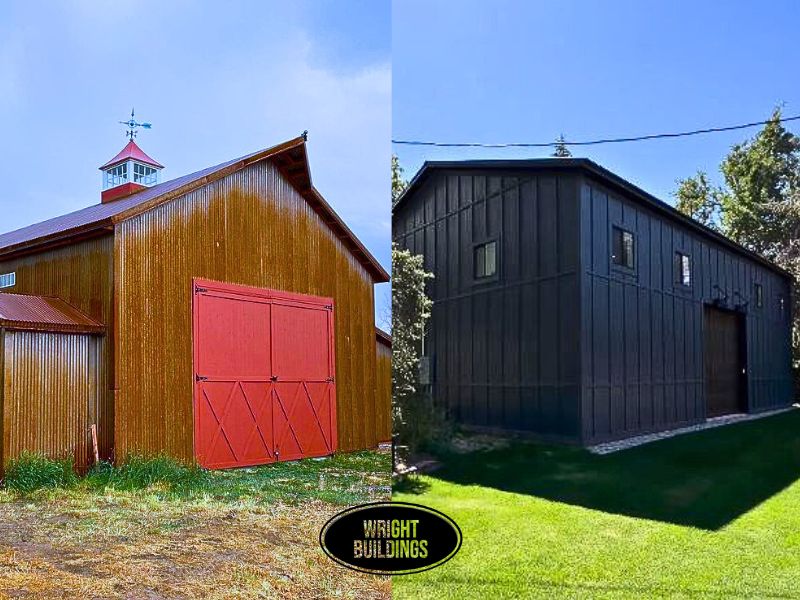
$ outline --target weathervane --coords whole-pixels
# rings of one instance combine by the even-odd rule
[[[151,129],[152,124],[146,122],[140,123],[135,120],[135,116],[134,109],[132,108],[130,120],[126,121],[120,121],[119,123],[127,126],[128,128],[126,134],[132,142],[135,137],[136,137],[138,128]]]

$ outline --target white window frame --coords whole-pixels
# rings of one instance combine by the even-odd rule
[[[15,272],[0,274],[0,288],[7,288],[14,287],[16,283],[16,276]]]

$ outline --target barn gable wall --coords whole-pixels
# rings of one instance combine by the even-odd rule
[[[98,441],[101,457],[105,459],[111,458],[114,439],[114,405],[112,372],[113,360],[113,345],[109,338],[113,328],[113,238],[111,234],[32,254],[0,261],[0,273],[16,271],[16,285],[3,291],[25,294],[57,296],[107,326],[108,334],[98,338],[99,371],[97,384],[101,392],[98,396],[98,404],[94,409],[98,431]]]
[[[193,432],[192,297],[191,280],[195,277],[335,298],[336,369],[339,449],[350,450],[374,446],[379,440],[377,412],[390,410],[389,406],[376,406],[376,366],[372,278],[272,164],[262,161],[117,225],[115,236],[115,278],[119,282],[116,301],[118,354],[114,369],[119,380],[116,417],[118,455],[164,452],[190,462],[193,457]]]
[[[435,274],[428,291],[435,304],[425,350],[430,357],[434,396],[459,422],[479,427],[529,431],[542,437],[577,442],[580,434],[579,273],[579,217],[576,176],[561,172],[501,171],[497,169],[441,170],[432,173],[394,215],[393,237],[399,245],[425,257],[425,268]],[[497,240],[500,271],[496,280],[481,283],[473,278],[474,245],[491,240]]]

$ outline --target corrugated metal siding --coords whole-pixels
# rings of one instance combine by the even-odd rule
[[[98,441],[102,458],[110,458],[113,450],[114,407],[111,374],[113,347],[110,341],[113,330],[113,272],[112,268],[113,236],[107,235],[59,248],[8,260],[0,261],[0,272],[16,271],[16,285],[4,291],[16,293],[33,294],[58,297],[79,309],[107,327],[108,335],[98,339],[99,367],[98,386],[102,393],[97,411]]]
[[[791,402],[789,318],[789,288],[787,280],[769,269],[660,216],[589,179],[581,188],[584,275],[582,281],[583,436],[586,443],[608,440],[698,422],[705,418],[703,351],[703,306],[721,295],[713,286],[718,285],[728,296],[730,306],[748,301],[747,334],[750,411],[757,411],[785,405]],[[618,225],[635,233],[636,257],[634,273],[611,267],[609,240],[612,225]],[[689,290],[675,284],[675,253],[679,251],[691,255],[693,286]],[[754,283],[763,284],[764,308],[755,307]],[[780,308],[781,296],[785,302],[783,313]]]
[[[376,397],[376,402],[378,406],[376,413],[377,422],[376,426],[380,440],[390,441],[392,431],[391,408],[392,386],[392,354],[391,347],[379,341],[376,345],[376,364],[377,368],[376,383],[377,392]]]
[[[435,396],[460,422],[485,427],[524,430],[555,439],[575,440],[579,438],[580,379],[579,374],[579,217],[576,177],[551,173],[536,174],[499,170],[441,171],[431,175],[394,216],[394,240],[402,247],[425,256],[425,268],[435,273],[428,292],[434,302],[429,338],[425,343],[431,358]],[[498,240],[500,274],[496,282],[478,283],[473,276],[473,245],[492,239]]]
[[[118,225],[115,241],[118,327],[118,359],[115,366],[119,384],[116,408],[117,456],[132,452],[165,452],[188,461],[193,459],[191,277],[332,297],[335,301],[336,378],[339,448],[344,451],[374,446],[381,439],[374,396],[376,384],[372,277],[271,163],[260,162]]]
[[[84,334],[47,333],[3,330],[3,377],[2,400],[3,428],[3,464],[16,457],[24,450],[40,453],[55,458],[74,458],[78,466],[86,466],[89,460],[90,440],[88,428],[96,411],[99,396],[97,388],[98,362],[94,359],[99,338]]]

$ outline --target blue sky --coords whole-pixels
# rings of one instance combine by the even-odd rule
[[[784,115],[800,114],[800,47],[797,43],[800,4],[794,2],[723,2],[555,1],[403,0],[393,4],[393,134],[395,138],[443,141],[516,142],[552,141],[562,132],[568,140],[656,133],[767,119],[775,105],[784,102]],[[642,142],[573,149],[573,155],[589,157],[670,203],[676,180],[703,169],[719,181],[718,164],[731,145],[757,133],[755,129],[675,140]],[[545,156],[550,150],[440,149],[394,146],[409,179],[425,159],[515,158]],[[800,135],[800,122],[786,125]]]
[[[259,1],[220,3],[173,0],[166,2],[118,0],[111,2],[80,0],[69,2],[4,2],[0,27],[0,176],[4,184],[0,199],[0,230],[7,231],[99,202],[101,178],[97,168],[125,145],[124,128],[116,122],[125,119],[134,105],[139,119],[153,122],[153,130],[141,134],[137,141],[148,154],[167,166],[162,176],[167,180],[260,149],[309,131],[309,152],[314,184],[385,267],[389,266],[390,217],[388,208],[391,111],[391,34],[389,1],[364,0]],[[376,314],[382,318],[389,303],[389,285],[376,289]]]

